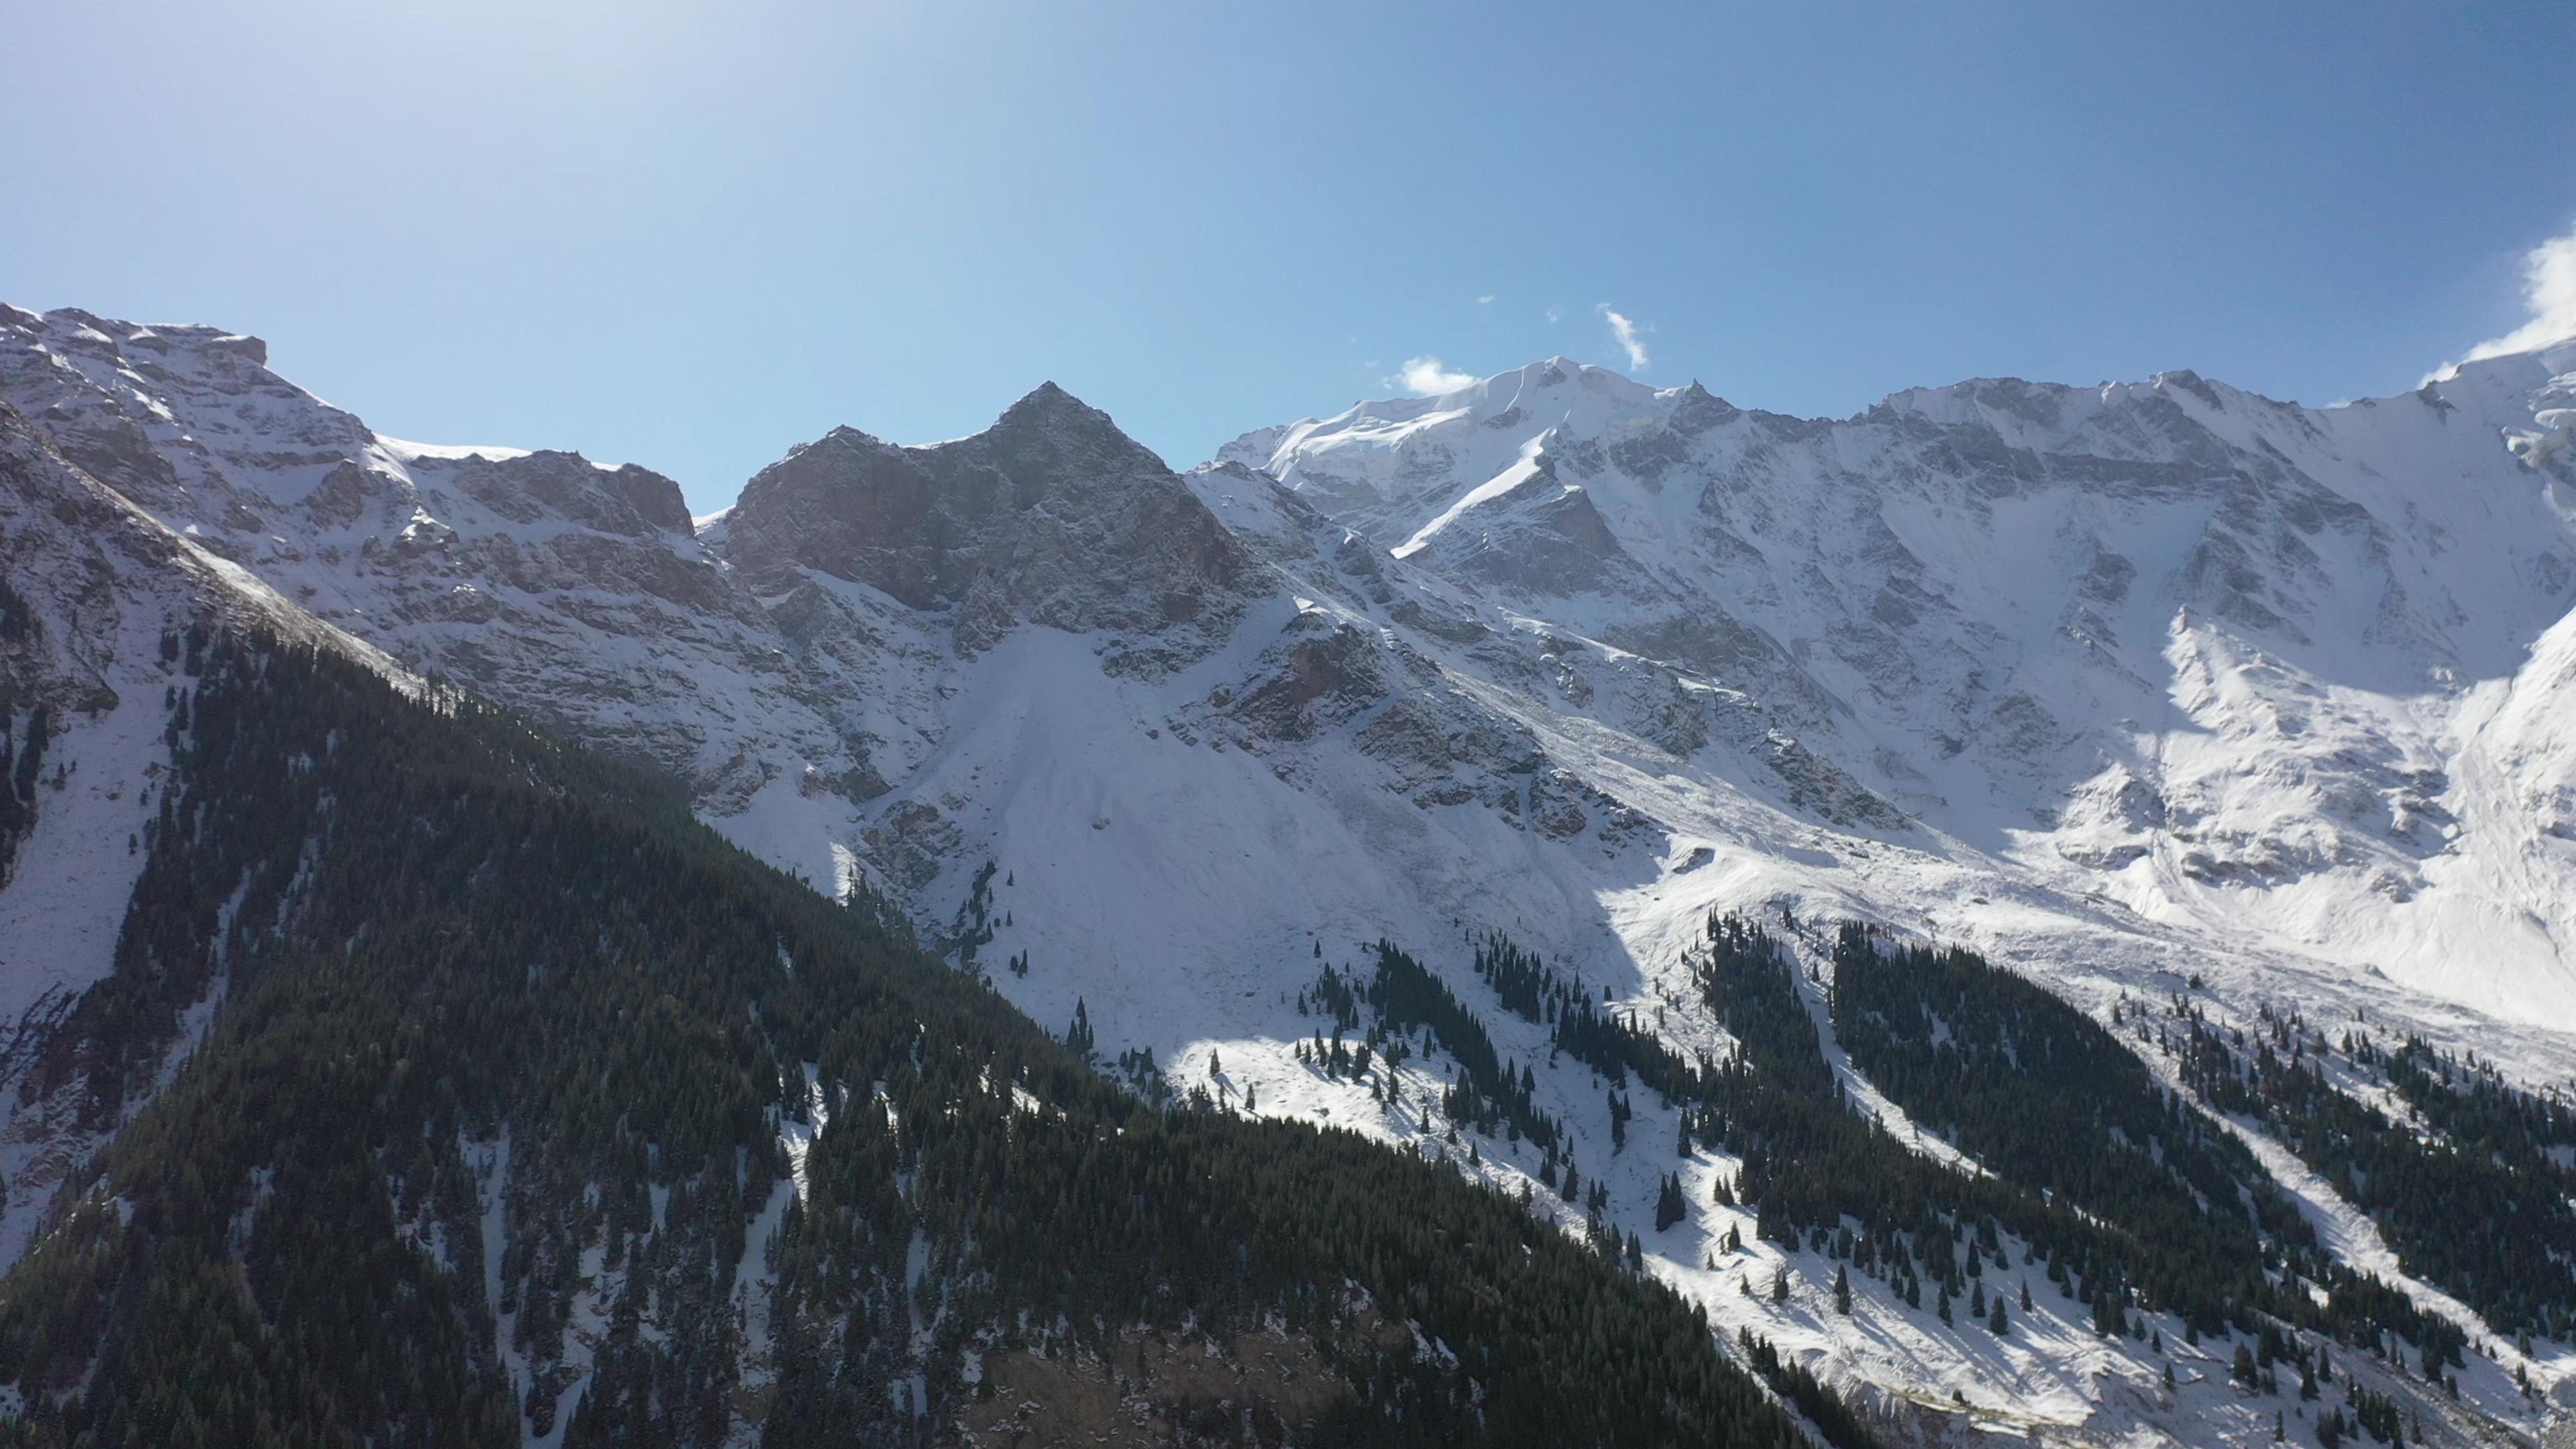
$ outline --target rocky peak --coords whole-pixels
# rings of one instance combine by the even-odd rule
[[[994,464],[1014,473],[1055,477],[1171,477],[1170,471],[1160,458],[1121,431],[1108,414],[1087,405],[1050,381],[1042,384],[1006,410],[987,432],[962,441],[959,446],[987,453]]]
[[[1682,389],[1668,418],[1669,428],[1688,437],[1743,416],[1743,410],[1706,390],[1696,379]]]
[[[599,481],[604,488],[651,524],[666,531],[686,536],[694,535],[694,526],[681,490],[675,480],[633,464],[628,464],[604,473]]]
[[[957,645],[971,653],[1023,622],[1074,630],[1113,629],[1154,633],[1214,615],[1232,618],[1250,557],[1181,480],[1103,414],[1049,382],[1014,404],[988,430],[965,439],[926,447],[896,447],[844,427],[755,475],[728,517],[724,555],[766,594],[793,586],[805,570],[869,586],[916,610],[957,610]]]
[[[0,313],[0,388],[75,464],[170,522],[260,532],[270,505],[296,503],[340,462],[360,459],[377,438],[358,418],[305,392],[265,369],[266,347],[258,339],[202,325],[145,326],[68,308],[41,315],[13,308]]]
[[[590,462],[576,453],[550,450],[503,458],[473,457],[464,463],[457,486],[503,517],[526,524],[548,514],[603,533],[636,536],[655,529],[683,537],[694,536],[694,528],[678,484],[667,477],[630,463],[610,470]]]

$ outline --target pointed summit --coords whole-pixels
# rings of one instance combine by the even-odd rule
[[[1003,415],[1005,419],[1025,411],[1048,412],[1070,409],[1098,413],[1051,379],[1042,382],[1007,409]]]
[[[1685,436],[1691,436],[1731,421],[1742,415],[1742,410],[1706,389],[1695,378],[1683,388],[1669,416],[1668,427]]]
[[[1169,473],[1164,461],[1124,433],[1108,414],[1087,404],[1049,380],[1009,406],[986,432],[948,446],[988,450],[1004,469],[1049,472],[1071,468],[1105,472]]]

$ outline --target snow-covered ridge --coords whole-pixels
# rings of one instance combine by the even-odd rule
[[[2543,840],[2571,830],[2547,731],[2507,743],[2492,738],[2494,701],[2554,693],[2550,640],[2576,596],[2565,430],[2576,348],[2478,362],[2416,394],[2321,411],[2277,403],[2181,372],[2088,390],[1993,379],[1904,392],[1840,423],[1744,412],[1691,387],[1655,391],[1555,360],[1460,390],[1260,432],[1227,450],[1346,524],[1374,532],[1492,608],[1675,664],[1752,696],[1851,777],[1942,835],[2149,916],[2389,972],[2426,991],[2534,1023],[2576,1020],[2567,892]],[[2486,760],[2501,747],[2520,779],[2500,796]],[[2516,864],[2472,865],[2486,840],[2509,841]]]
[[[1905,392],[1844,421],[1787,418],[1553,358],[1439,398],[1394,400],[1244,436],[1212,466],[1177,476],[1094,409],[1044,387],[976,437],[911,449],[843,429],[790,452],[720,514],[692,520],[666,478],[562,454],[397,443],[277,377],[256,341],[218,331],[0,312],[0,390],[66,459],[213,558],[417,669],[444,674],[684,783],[711,824],[827,889],[864,877],[1044,1023],[1086,1010],[1105,1058],[1146,1050],[1177,1079],[1203,1080],[1217,1052],[1233,1097],[1410,1141],[1413,1124],[1296,1061],[1298,988],[1383,935],[1409,947],[1476,1003],[1465,933],[1498,927],[1624,1004],[1686,1003],[1680,958],[1713,909],[1866,919],[1983,948],[2092,1009],[2196,975],[2247,1018],[2266,999],[2472,1047],[2530,1084],[2576,1080],[2576,755],[2562,739],[2576,652],[2569,426],[2576,350],[2480,362],[2418,394],[2324,411],[2279,404],[2183,373],[2090,389],[1991,380]],[[1873,1341],[1803,1300],[1777,1315],[1701,1264],[1730,1219],[1706,1206],[1713,1159],[1691,1166],[1693,1221],[1653,1240],[1656,1271],[1841,1375],[1932,1400],[1963,1379],[2002,1423],[2181,1430],[2129,1402],[2146,1370],[2120,1350],[2034,1335],[2032,1354],[1932,1336]],[[1610,1160],[1599,1093],[1577,1067],[1541,1083],[1625,1225],[1651,1218],[1658,1164]]]

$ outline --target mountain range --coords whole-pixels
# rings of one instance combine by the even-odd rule
[[[198,634],[335,662],[427,715],[497,708],[614,769],[621,810],[666,803],[1050,1031],[1157,1110],[1340,1128],[1484,1186],[1692,1305],[1808,1431],[1934,1442],[1984,1427],[2066,1442],[2315,1438],[2334,1405],[2375,1440],[2538,1435],[2575,1412],[2576,758],[2576,344],[2473,362],[2402,397],[2307,409],[2180,372],[2090,389],[1991,379],[1899,393],[1848,419],[1788,418],[1555,357],[1451,392],[1254,430],[1182,473],[1050,383],[969,439],[911,448],[839,428],[762,469],[725,511],[693,519],[674,480],[565,453],[400,442],[284,380],[244,334],[0,310],[0,651],[11,748],[0,854],[0,1065],[11,1081],[0,1256],[25,1284],[138,1152],[116,1144],[166,1094],[219,1070],[246,910],[288,932],[306,866],[243,875],[176,931],[200,964],[139,939],[190,751]],[[500,1374],[527,1440],[560,1443],[612,1379],[606,1269],[589,1267],[551,1350],[460,1357],[459,1381]],[[498,1261],[516,1231],[507,1112],[454,1153]],[[759,1108],[791,1158],[835,1116],[821,1058]],[[2492,1181],[2498,1217],[2446,1222],[2410,1183]],[[1799,1177],[1829,1165],[1923,1183],[1872,1206]],[[2154,1215],[2159,1192],[2232,1226],[2206,1241]],[[710,1441],[762,1432],[742,1401],[706,1420]],[[2334,1360],[2322,1399],[2260,1382]],[[2186,1279],[2194,1254],[2236,1276],[2224,1291]],[[2489,1232],[2520,1271],[2447,1241]],[[2014,1075],[2065,1088],[2023,1103]]]

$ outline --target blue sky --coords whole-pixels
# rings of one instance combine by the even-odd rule
[[[2576,49],[2576,5],[2266,4],[1592,7],[664,3],[660,0],[261,3],[93,0],[11,8],[0,114],[0,300],[258,332],[281,371],[397,437],[567,447],[672,473],[702,511],[723,504],[762,463],[841,422],[908,443],[970,433],[1035,383],[1053,377],[1183,467],[1239,431],[1401,391],[1409,360],[1482,375],[1559,352],[1786,412],[1847,414],[1900,387],[1998,373],[2086,383],[2182,367],[2313,403],[2411,388],[2426,370],[2528,320],[2522,259],[2576,224],[2576,112],[2557,78]]]

